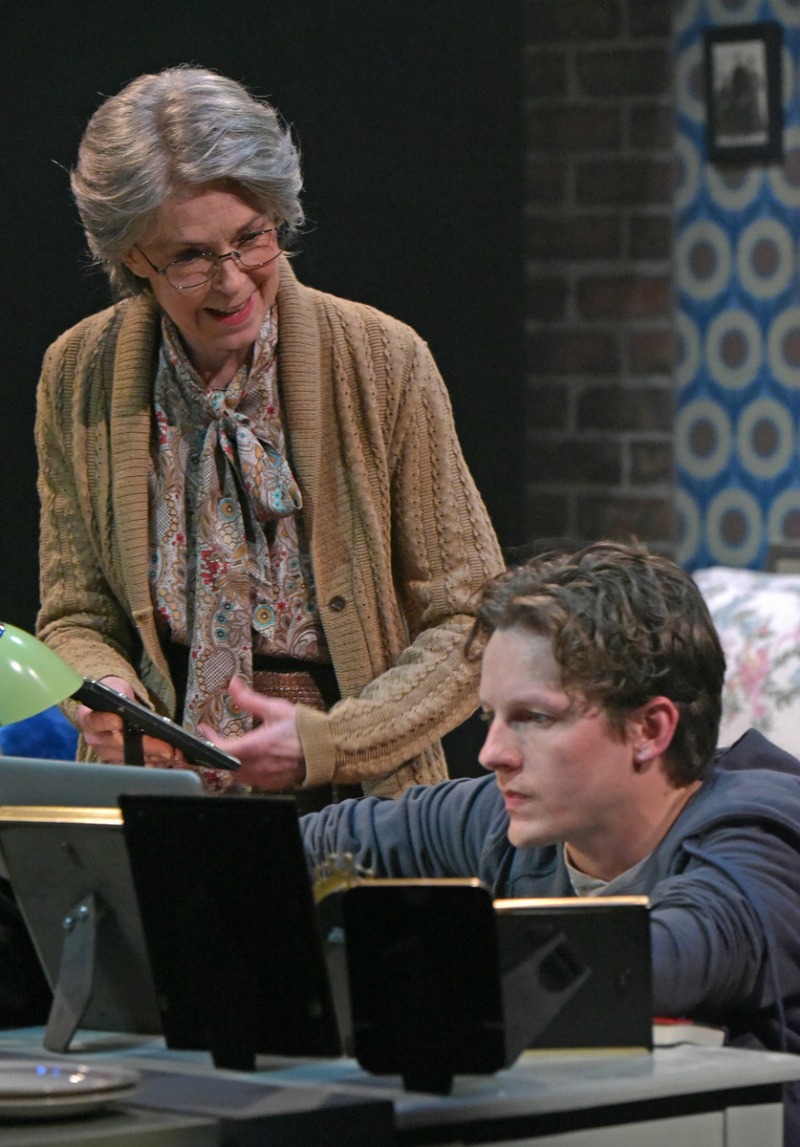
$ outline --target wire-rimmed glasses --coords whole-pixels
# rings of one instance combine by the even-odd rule
[[[276,226],[249,234],[227,253],[220,255],[210,251],[192,250],[160,268],[153,263],[137,243],[136,247],[154,271],[165,278],[174,289],[181,291],[196,288],[204,285],[216,277],[223,262],[232,258],[238,266],[245,270],[256,270],[275,260],[281,253],[277,232],[280,228]]]

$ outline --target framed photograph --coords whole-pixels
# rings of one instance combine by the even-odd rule
[[[800,573],[800,544],[774,543],[769,545],[767,552],[765,566],[766,571],[782,574],[795,574]]]
[[[707,106],[707,155],[709,162],[719,165],[774,162],[782,159],[782,113],[781,58],[782,34],[780,26],[772,21],[743,25],[706,28],[704,34],[705,85]]]

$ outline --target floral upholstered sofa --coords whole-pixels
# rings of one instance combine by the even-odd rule
[[[800,574],[763,572],[725,567],[712,567],[694,572],[693,576],[705,598],[718,631],[726,657],[727,668],[723,693],[723,712],[719,743],[724,746],[732,743],[750,727],[758,729],[776,744],[800,757]]]

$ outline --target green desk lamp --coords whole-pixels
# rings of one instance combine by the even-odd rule
[[[61,702],[75,693],[83,684],[83,678],[47,646],[32,635],[12,625],[0,622],[0,726],[8,725],[35,715]]]
[[[82,677],[47,646],[32,635],[12,625],[0,621],[0,727],[31,717],[71,697],[96,710],[116,713],[122,718],[126,763],[144,765],[142,735],[147,734],[164,741],[182,751],[187,761],[215,768],[233,770],[240,768],[238,760],[170,720],[98,681]]]

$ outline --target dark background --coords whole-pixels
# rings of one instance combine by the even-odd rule
[[[215,68],[270,99],[293,127],[302,152],[309,228],[294,266],[303,282],[372,304],[409,322],[428,340],[448,385],[465,454],[504,545],[521,542],[523,425],[520,82],[522,46],[519,0],[242,0],[228,5],[200,0],[73,0],[7,0],[0,15],[3,299],[0,327],[3,363],[0,372],[0,618],[32,630],[38,605],[36,469],[33,444],[34,390],[44,349],[62,330],[111,301],[102,275],[90,268],[67,180],[81,133],[96,106],[135,75],[185,61]]]

